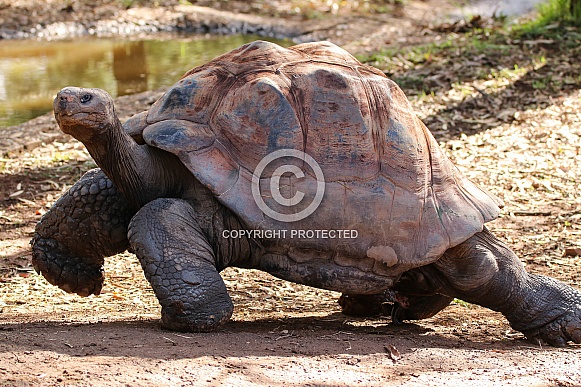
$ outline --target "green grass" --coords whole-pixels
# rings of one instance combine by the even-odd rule
[[[119,0],[119,2],[123,7],[127,9],[132,7],[134,5],[135,1],[133,0]]]
[[[488,79],[492,76],[503,76],[507,74],[498,74],[502,68],[496,59],[504,57],[514,48],[507,42],[508,34],[489,29],[476,29],[468,33],[462,34],[452,34],[443,40],[403,47],[393,46],[386,47],[379,51],[368,55],[358,56],[359,60],[382,70],[407,92],[414,91],[421,98],[427,97],[434,94],[434,87],[438,88],[437,85],[426,83],[426,78],[432,74],[445,73],[461,62],[468,62],[466,68],[461,69],[461,73],[474,72],[469,78],[474,79]],[[515,63],[509,63],[510,68],[503,72],[517,73],[521,72],[518,68],[512,69]],[[461,83],[463,78],[454,77]],[[485,61],[474,58],[487,58]],[[476,59],[479,65],[474,65]]]
[[[514,31],[519,35],[527,37],[533,37],[542,36],[554,38],[559,38],[562,31],[559,27],[561,25],[568,26],[581,26],[581,0],[547,0],[537,6],[538,15],[534,20],[515,26]]]
[[[393,69],[404,67],[413,67],[417,65],[444,59],[458,55],[461,45],[462,55],[472,55],[489,54],[502,55],[509,52],[512,48],[510,45],[503,42],[504,37],[501,37],[487,30],[474,30],[474,31],[461,37],[455,36],[451,36],[445,40],[405,47],[387,47],[378,52],[368,55],[358,56],[359,60],[389,72]],[[462,43],[460,45],[459,38]]]
[[[467,302],[456,298],[453,301],[453,303],[464,307],[470,309],[473,307],[473,304]]]
[[[434,57],[442,55],[448,50],[453,48],[454,44],[452,38],[442,42],[436,42],[406,47],[387,47],[379,51],[369,55],[363,55],[358,57],[359,60],[377,67],[386,69],[393,65],[398,66],[402,64],[405,66],[407,61],[412,65],[416,65],[421,63],[433,61]]]
[[[581,25],[581,1],[577,0],[548,0],[538,6],[539,15],[538,19],[539,23],[546,25],[554,22],[563,21]]]
[[[70,155],[69,155],[65,153],[57,152],[56,151],[51,160],[52,163],[56,164],[60,164],[67,163],[69,160],[70,162]]]

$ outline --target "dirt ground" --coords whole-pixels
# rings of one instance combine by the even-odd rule
[[[29,242],[35,225],[44,211],[94,163],[81,144],[59,133],[51,114],[3,131],[0,157],[0,386],[196,386],[211,385],[254,386],[456,386],[581,386],[581,345],[557,349],[528,342],[497,313],[458,300],[433,318],[400,326],[391,325],[389,318],[360,319],[341,315],[337,300],[339,294],[284,282],[261,272],[228,268],[223,274],[235,306],[233,319],[216,333],[184,334],[159,329],[159,307],[135,257],[127,252],[106,260],[106,280],[101,296],[84,298],[64,293],[31,270]],[[524,43],[500,57],[460,52],[463,35],[447,35],[456,27],[444,26],[442,35],[424,26],[438,24],[429,10],[444,10],[441,2],[429,0],[394,9],[388,16],[370,11],[355,15],[340,7],[334,16],[332,7],[312,8],[313,17],[303,20],[291,11],[279,16],[265,11],[263,17],[282,16],[291,23],[309,23],[303,33],[319,22],[319,33],[364,56],[392,43],[410,44],[428,40],[453,38],[457,45],[440,54],[434,51],[417,63],[403,52],[388,58],[370,57],[369,62],[380,67],[403,84],[418,77],[432,83],[433,93],[423,93],[412,86],[404,87],[418,113],[462,172],[506,201],[502,217],[489,225],[493,232],[513,247],[529,271],[554,277],[581,289],[581,78],[575,63],[579,47],[566,50],[543,38]],[[117,99],[117,107],[122,118],[145,109],[162,93],[157,91]],[[2,17],[25,13],[14,4],[27,2],[4,3]],[[472,72],[484,69],[494,76],[476,77]],[[247,13],[247,2],[231,2]],[[389,24],[398,18],[403,24]]]

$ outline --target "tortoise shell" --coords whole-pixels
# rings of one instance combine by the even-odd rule
[[[148,144],[175,154],[199,181],[210,189],[217,199],[237,215],[249,230],[271,231],[252,234],[275,253],[280,250],[298,262],[305,254],[335,261],[359,259],[362,265],[377,265],[377,271],[401,270],[427,264],[437,259],[445,250],[462,242],[483,228],[483,224],[498,217],[500,200],[479,188],[460,173],[444,154],[427,128],[416,116],[401,89],[377,69],[364,65],[344,50],[328,42],[310,43],[284,48],[272,43],[257,41],[240,47],[188,72],[146,112],[132,118],[124,125],[129,133],[140,136]]]

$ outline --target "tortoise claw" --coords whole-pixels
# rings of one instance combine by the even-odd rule
[[[555,347],[563,347],[567,346],[567,342],[570,341],[577,344],[581,344],[581,306],[577,306],[576,310],[571,313],[566,314],[539,328],[533,329],[534,330],[523,331],[528,340],[538,343],[545,343]]]

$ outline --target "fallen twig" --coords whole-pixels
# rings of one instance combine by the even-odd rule
[[[514,211],[513,210],[512,215],[517,216],[548,216],[552,215],[552,211]]]

